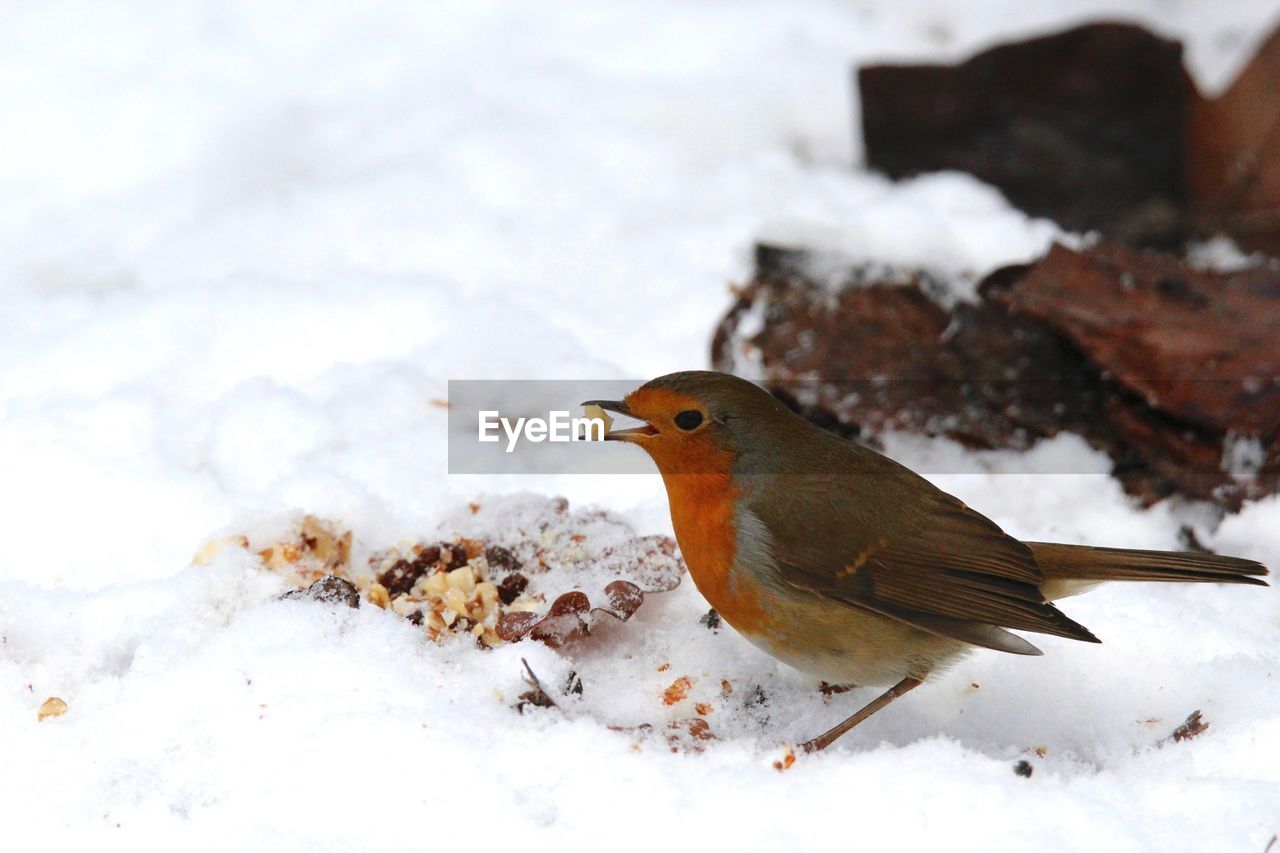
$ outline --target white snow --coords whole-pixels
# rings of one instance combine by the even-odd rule
[[[960,3],[809,0],[791,3],[279,2],[101,3],[49,1],[6,6],[0,40],[0,518],[0,845],[7,849],[367,849],[507,846],[610,849],[1263,849],[1280,827],[1280,618],[1270,589],[1118,586],[1067,601],[1067,611],[1105,639],[1101,647],[1037,637],[1042,659],[978,653],[818,756],[775,771],[783,745],[817,734],[869,698],[865,691],[823,699],[812,680],[773,661],[724,628],[715,634],[697,622],[707,607],[691,583],[649,599],[629,624],[608,626],[571,660],[528,641],[483,654],[463,639],[437,646],[392,613],[277,600],[281,582],[235,551],[195,568],[191,556],[206,538],[306,512],[343,521],[366,551],[431,534],[475,496],[527,490],[609,508],[645,534],[670,532],[656,477],[447,477],[445,383],[458,378],[638,378],[707,364],[710,333],[748,269],[752,239],[779,227],[843,234],[840,245],[875,259],[970,275],[1032,256],[1058,234],[966,176],[935,175],[896,185],[860,169],[849,71],[858,61],[957,59],[996,41],[1101,16],[1139,20],[1187,42],[1188,61],[1206,89],[1221,89],[1267,31],[1275,8],[1262,0]],[[895,437],[890,448],[1019,536],[1172,549],[1179,525],[1193,522],[1207,544],[1280,567],[1280,501],[1255,502],[1217,528],[1195,507],[1137,508],[1105,474],[1107,461],[1070,436],[1022,453],[970,454],[950,444]],[[684,719],[703,701],[716,739],[694,754],[609,728]],[[555,709],[514,712],[523,657],[551,685],[575,668],[586,690]],[[1211,726],[1199,739],[1158,747],[1157,742],[1197,707]],[[694,680],[687,700],[666,707],[661,691],[682,674]],[[36,722],[46,696],[67,700],[66,716]],[[1011,772],[1022,757],[1036,767],[1030,780]],[[758,685],[768,704],[746,703]]]

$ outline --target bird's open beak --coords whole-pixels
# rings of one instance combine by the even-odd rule
[[[642,426],[633,428],[611,430],[604,436],[605,440],[633,442],[638,438],[657,435],[657,429],[645,422]],[[605,410],[643,421],[640,417],[634,414],[625,401],[592,400],[583,402],[581,406],[597,406]]]

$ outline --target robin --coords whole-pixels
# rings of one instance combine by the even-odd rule
[[[822,750],[861,722],[977,647],[1028,656],[1043,653],[1012,629],[1098,643],[1096,636],[1050,603],[1108,581],[1218,582],[1265,586],[1266,568],[1256,561],[1208,554],[1138,550],[1020,541],[1004,533],[995,523],[894,460],[811,424],[756,385],[728,374],[691,370],[651,380],[621,401],[588,402],[643,422],[640,427],[610,431],[604,438],[638,445],[656,462],[667,492],[675,535],[695,585],[722,618],[756,646],[791,666],[834,684],[891,686],[882,695],[833,728],[802,745],[805,751]]]

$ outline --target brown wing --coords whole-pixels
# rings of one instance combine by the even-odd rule
[[[773,554],[784,582],[965,642],[1015,653],[1038,654],[1036,647],[1002,629],[1018,629],[1095,642],[1098,638],[1047,601],[1038,588],[1043,578],[1030,549],[980,514],[892,462],[876,476],[833,474],[790,477],[784,503],[752,507],[771,534]],[[842,518],[838,529],[817,530],[811,519]]]

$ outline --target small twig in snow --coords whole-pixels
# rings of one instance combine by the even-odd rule
[[[551,695],[546,692],[538,678],[525,659],[521,657],[521,662],[525,669],[522,678],[531,689],[521,694],[519,698],[521,701],[514,707],[522,713],[525,706],[530,704],[539,707],[559,707]]]

